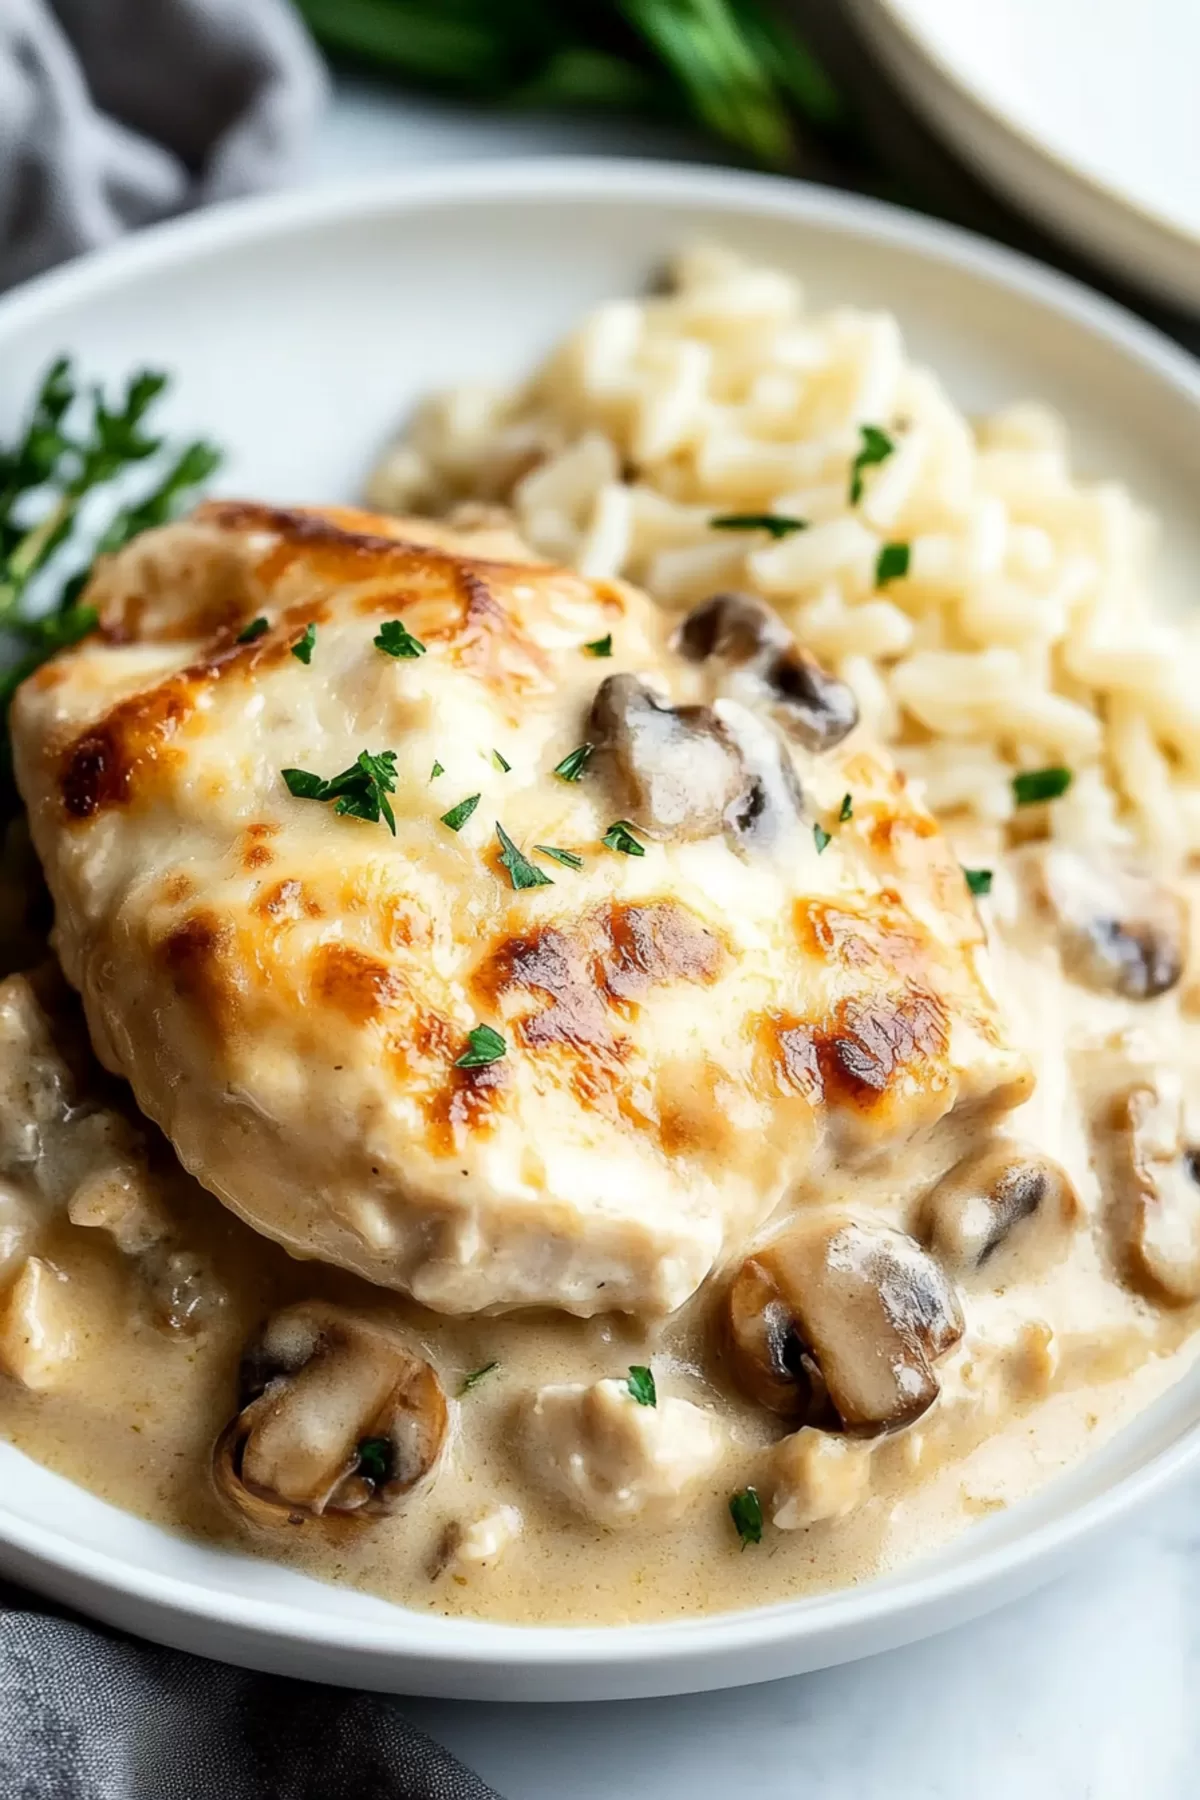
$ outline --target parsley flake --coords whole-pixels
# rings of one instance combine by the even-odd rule
[[[627,1386],[632,1397],[639,1405],[653,1407],[657,1404],[656,1384],[652,1370],[645,1366],[631,1366],[628,1373]]]
[[[809,521],[798,517],[773,513],[747,513],[743,514],[725,514],[712,517],[708,521],[710,528],[722,530],[761,530],[766,532],[777,541],[794,533],[808,529]]]
[[[450,830],[457,833],[470,818],[480,802],[481,795],[477,793],[463,800],[441,816],[440,822],[447,826]]]
[[[881,547],[876,563],[875,580],[877,586],[881,587],[891,580],[906,576],[909,572],[910,560],[910,545],[903,542],[888,542]]]
[[[851,820],[853,813],[852,795],[848,792],[843,797],[838,816],[839,822],[843,823]]]
[[[479,1368],[464,1375],[458,1391],[460,1397],[468,1393],[488,1375],[497,1369],[500,1365],[498,1360],[492,1360]]]
[[[437,778],[445,772],[444,768],[439,761],[435,760],[432,767],[429,779],[431,781]]]
[[[497,820],[495,827],[501,846],[500,861],[509,873],[513,889],[520,890],[546,885],[553,885],[552,879],[525,858]]]
[[[485,1023],[472,1029],[468,1034],[468,1049],[455,1061],[455,1066],[468,1069],[488,1066],[504,1057],[507,1049],[506,1042],[502,1035]]]
[[[574,782],[581,778],[594,752],[594,746],[590,743],[584,743],[569,753],[555,766],[553,773],[565,781]]]
[[[813,825],[813,838],[818,855],[822,854],[831,841],[831,835],[818,822]]]
[[[979,896],[987,895],[991,892],[993,879],[993,870],[984,868],[976,869],[964,867],[963,871],[967,886],[972,895]]]
[[[861,446],[851,465],[849,499],[851,504],[858,504],[863,492],[863,470],[882,463],[892,455],[896,447],[893,439],[884,431],[874,425],[861,425],[860,430]]]
[[[599,639],[585,643],[583,647],[588,653],[598,658],[607,658],[612,656],[613,641],[611,632]]]
[[[1012,786],[1016,805],[1021,806],[1052,800],[1065,794],[1072,782],[1072,774],[1069,769],[1059,766],[1052,766],[1043,769],[1019,773],[1012,778]]]
[[[248,644],[255,641],[269,630],[269,623],[266,617],[260,615],[247,624],[237,637],[236,642],[240,644]]]
[[[621,820],[613,823],[603,836],[601,841],[605,847],[622,854],[632,856],[643,856],[646,848],[633,836],[632,829],[628,821]]]
[[[387,796],[396,790],[396,752],[388,751],[373,754],[364,750],[350,767],[333,778],[326,779],[309,771],[287,767],[280,772],[284,781],[293,797],[334,803],[335,813],[377,823],[382,816],[393,836],[396,830],[394,814]]]
[[[574,869],[579,869],[583,867],[583,858],[573,852],[553,846],[536,844],[534,850],[565,866]]]
[[[357,1472],[378,1485],[384,1485],[391,1477],[394,1464],[394,1455],[391,1440],[381,1435],[362,1439],[356,1447],[357,1461]]]
[[[316,640],[317,628],[315,622],[309,622],[301,638],[291,646],[291,654],[307,666],[311,663],[312,655]]]
[[[373,640],[374,644],[386,654],[398,659],[414,659],[426,653],[426,646],[409,632],[401,620],[396,619],[383,622],[378,633]]]
[[[761,1543],[763,1528],[763,1514],[760,1499],[755,1488],[751,1486],[734,1494],[729,1501],[730,1516],[741,1540],[743,1551],[748,1545]]]
[[[501,772],[511,772],[511,765],[498,750],[492,749],[491,758],[493,765]]]

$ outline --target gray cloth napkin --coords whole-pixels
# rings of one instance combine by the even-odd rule
[[[325,71],[287,0],[0,0],[0,290],[78,252],[105,245],[124,233],[196,206],[286,182],[297,172],[325,93]]]
[[[40,1608],[30,1597],[0,1585],[0,1795],[5,1800],[498,1800],[491,1789],[403,1719],[394,1704],[384,1698],[244,1672],[199,1658],[137,1643]]]

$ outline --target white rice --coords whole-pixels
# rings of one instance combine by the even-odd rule
[[[1047,808],[1049,830],[1068,839],[1145,844],[1174,862],[1200,849],[1200,649],[1193,628],[1155,616],[1148,576],[1155,524],[1119,483],[1082,481],[1072,473],[1064,422],[1035,401],[969,420],[931,372],[910,362],[895,318],[847,309],[812,315],[796,280],[703,246],[676,259],[669,293],[600,307],[519,388],[461,388],[432,398],[374,475],[369,499],[383,510],[448,512],[465,500],[504,503],[534,551],[599,578],[622,574],[674,610],[731,586],[765,595],[805,644],[855,687],[863,712],[937,810],[1000,824],[1012,815],[1014,772],[1064,764],[1074,776],[1068,792]],[[784,537],[713,528],[714,515],[769,512],[804,519],[807,528]],[[884,461],[863,470],[860,500],[851,502],[851,475],[865,425],[883,430],[893,447]],[[908,546],[908,574],[879,584],[876,563],[885,543]]]

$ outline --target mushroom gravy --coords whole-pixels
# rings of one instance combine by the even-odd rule
[[[1098,909],[1084,919],[1040,843],[1009,851],[980,835],[958,846],[966,865],[994,870],[986,915],[998,992],[1039,1075],[1033,1096],[999,1123],[957,1113],[887,1166],[823,1174],[819,1190],[795,1194],[760,1238],[757,1279],[771,1288],[743,1335],[731,1296],[746,1285],[745,1247],[680,1311],[653,1331],[620,1314],[584,1320],[548,1313],[444,1318],[317,1262],[300,1262],[253,1232],[180,1171],[164,1141],[147,1135],[124,1090],[94,1071],[71,1000],[49,975],[0,987],[0,1434],[34,1458],[114,1503],[166,1526],[433,1611],[534,1623],[640,1621],[761,1604],[868,1578],[944,1541],[982,1515],[1013,1502],[1102,1441],[1180,1376],[1195,1354],[1200,1265],[1200,1197],[1186,1146],[1200,1140],[1200,1119],[1181,1119],[1179,1090],[1200,1096],[1200,1029],[1189,1015],[1189,973],[1162,946]],[[415,1346],[439,1375],[449,1414],[433,1471],[386,1507],[312,1517],[283,1530],[227,1503],[213,1481],[214,1446],[239,1410],[239,1362],[269,1316],[309,1301],[344,1309]],[[855,1233],[865,1241],[880,1292],[896,1259],[880,1228],[903,1232],[904,1293],[878,1327],[862,1310]],[[763,1537],[743,1548],[730,1520],[729,1497],[751,1486],[762,1499]],[[303,1326],[259,1378],[308,1366]],[[634,1399],[629,1370],[652,1369],[656,1406]],[[843,1290],[823,1304],[819,1284],[836,1262]],[[890,1345],[863,1348],[877,1327],[896,1334]]]

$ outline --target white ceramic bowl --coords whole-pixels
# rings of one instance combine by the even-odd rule
[[[852,0],[852,11],[890,72],[933,126],[981,176],[1012,203],[1136,288],[1200,314],[1200,112],[1194,101],[1195,72],[1200,52],[1200,10],[1193,0],[1144,0],[1133,10],[1126,0],[988,0],[987,6],[955,0]]]
[[[174,370],[173,424],[213,435],[231,448],[224,489],[288,501],[354,497],[377,449],[413,399],[430,386],[470,377],[505,378],[530,364],[587,304],[640,287],[669,248],[706,235],[802,272],[816,301],[847,300],[896,310],[918,354],[937,365],[962,403],[976,409],[1018,396],[1045,395],[1071,417],[1083,466],[1128,479],[1166,519],[1164,584],[1185,598],[1200,566],[1200,370],[1179,351],[1109,304],[1027,262],[953,230],[877,205],[769,178],[623,162],[542,162],[440,172],[344,193],[302,194],[229,208],[148,234],[0,300],[0,435],[9,432],[44,362],[68,347],[87,371],[116,377],[145,361]],[[618,1629],[509,1628],[419,1615],[252,1560],[180,1540],[113,1509],[0,1444],[0,1563],[11,1575],[144,1636],[254,1666],[376,1688],[474,1698],[622,1698],[737,1684],[810,1669],[909,1642],[1030,1589],[1200,1456],[1200,1369],[1102,1451],[1026,1504],[989,1518],[938,1555],[856,1589],[745,1613]]]

